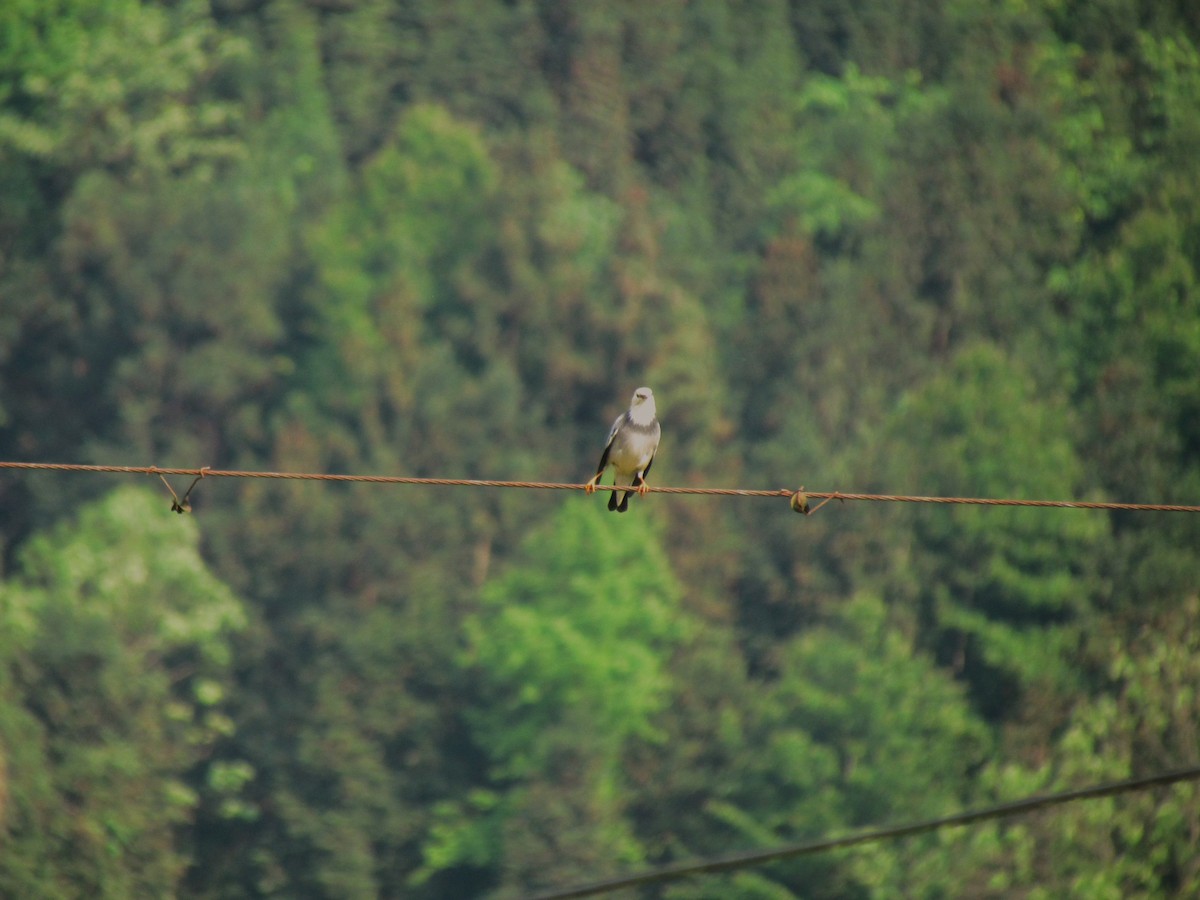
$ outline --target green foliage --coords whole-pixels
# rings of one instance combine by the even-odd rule
[[[478,739],[494,761],[498,778],[528,777],[545,762],[538,757],[537,737],[550,723],[572,710],[586,710],[596,747],[610,756],[630,737],[653,738],[652,718],[666,700],[668,683],[662,664],[662,653],[686,632],[678,610],[678,588],[649,519],[643,516],[629,524],[598,516],[581,504],[571,504],[526,541],[518,564],[483,589],[484,612],[466,621],[469,660],[489,688],[479,713],[474,718]]]
[[[917,509],[906,516],[908,540],[891,548],[894,570],[889,577],[889,596],[914,615],[941,659],[964,671],[975,686],[978,699],[995,712],[1016,701],[1022,685],[1045,681],[1067,690],[1073,684],[1070,656],[1078,621],[1088,612],[1088,590],[1083,575],[1090,559],[1104,543],[1102,522],[1070,511],[956,507],[949,510]],[[880,482],[904,487],[904,492],[929,495],[1058,498],[1079,495],[1082,467],[1071,444],[1069,421],[1061,408],[1039,401],[1034,381],[993,346],[982,345],[960,352],[949,369],[906,397],[883,433],[878,453]]]
[[[942,883],[940,890],[954,894],[956,885],[970,884],[978,896],[1084,897],[1184,897],[1195,893],[1200,875],[1192,848],[1198,828],[1195,785],[1185,782],[1158,792],[1143,792],[1069,805],[1018,823],[944,833],[938,845],[919,849],[915,869]],[[1098,639],[1108,661],[1109,690],[1076,706],[1051,757],[1036,767],[992,763],[981,774],[980,782],[997,801],[1018,796],[1059,791],[1151,774],[1196,758],[1197,713],[1197,604],[1194,598],[1170,612],[1156,615],[1151,626],[1129,641],[1108,635]]]
[[[648,807],[667,819],[669,828],[688,849],[678,855],[727,854],[734,848],[759,848],[841,832],[852,828],[941,815],[956,809],[970,792],[972,770],[987,758],[991,742],[983,722],[973,714],[961,687],[914,648],[896,627],[896,618],[878,598],[863,594],[854,598],[825,626],[811,629],[780,647],[777,676],[771,683],[746,684],[743,675],[713,669],[715,646],[691,660],[677,679],[676,715],[668,716],[672,745],[647,781]],[[903,852],[877,859],[811,859],[773,865],[751,879],[736,877],[671,890],[670,896],[866,896],[870,887],[883,896],[900,889],[913,870]],[[697,763],[686,764],[691,754],[707,762],[713,783],[695,786],[687,777]],[[693,792],[699,792],[701,808],[692,811]]]
[[[1195,689],[1200,675],[1200,630],[1196,625],[1200,604],[1194,596],[1172,611],[1155,616],[1148,627],[1131,641],[1105,641],[1114,693],[1096,698],[1075,710],[1054,762],[1054,784],[1062,789],[1081,782],[1134,777],[1166,769],[1198,756],[1196,736],[1200,731],[1200,700]],[[1197,786],[1185,782],[1159,794],[1135,794],[1067,810],[1058,828],[1042,836],[1038,856],[1055,861],[1053,882],[1039,886],[1043,896],[1186,896],[1200,889],[1200,869],[1190,848],[1200,829],[1196,811]]]
[[[671,682],[664,660],[688,633],[688,621],[679,608],[679,589],[650,518],[601,516],[589,505],[570,503],[526,538],[514,565],[482,587],[480,612],[466,619],[464,665],[470,669],[478,697],[467,714],[474,741],[488,761],[488,788],[471,791],[462,801],[443,803],[426,849],[422,879],[456,864],[508,869],[507,881],[526,884],[594,865],[598,847],[606,858],[636,862],[642,855],[621,809],[623,755],[633,741],[660,742],[664,737],[655,722],[670,698]],[[558,832],[550,845],[541,831],[547,818]],[[558,857],[547,871],[539,861],[551,850]],[[550,801],[547,781],[565,797]],[[569,773],[575,788],[560,780]]]
[[[795,105],[801,139],[795,153],[801,169],[785,177],[765,198],[768,208],[780,214],[792,213],[805,235],[836,239],[858,232],[878,219],[881,211],[874,200],[885,182],[897,138],[897,119],[909,113],[902,108],[918,96],[913,78],[897,87],[884,77],[865,77],[851,64],[838,79],[815,74],[796,96]]]
[[[876,598],[860,597],[852,600],[831,627],[807,631],[783,650],[779,682],[772,694],[779,718],[800,723],[811,737],[837,754],[845,824],[864,825],[896,818],[900,813],[913,818],[937,815],[966,791],[968,774],[989,746],[983,724],[971,715],[961,688],[931,666],[895,628],[895,621]]]
[[[222,816],[246,814],[239,795],[255,772],[245,761],[217,761],[212,752],[235,729],[227,708],[232,635],[246,624],[241,604],[201,561],[195,525],[166,514],[159,496],[124,488],[81,510],[77,519],[36,537],[25,546],[17,575],[2,587],[0,611],[0,754],[5,766],[4,840],[0,844],[0,887],[6,895],[27,897],[164,895],[174,893],[190,860],[184,830],[202,803],[220,804]]]
[[[441,313],[453,300],[452,286],[463,264],[478,254],[486,229],[484,214],[495,179],[495,171],[477,134],[434,106],[412,108],[398,127],[395,137],[363,167],[357,189],[333,210],[309,240],[317,277],[301,331],[307,349],[297,368],[297,386],[303,394],[319,397],[336,413],[352,413],[357,420],[377,396],[389,402],[385,415],[411,415],[425,337],[420,322]]]
[[[142,178],[232,158],[240,148],[229,136],[237,113],[235,105],[201,94],[200,85],[247,51],[248,46],[215,28],[204,2],[186,2],[175,13],[132,0],[99,4],[87,3],[19,4],[5,8],[3,27],[12,40],[1,63],[0,96],[9,108],[0,111],[0,150],[35,157],[74,170],[103,166]]]
[[[1200,495],[1200,155],[1200,24],[1187,5],[1124,0],[658,2],[175,0],[9,0],[0,14],[0,458],[580,481],[589,474],[606,427],[636,384],[654,386],[665,426],[657,483],[1192,502]],[[103,479],[0,472],[4,584],[0,660],[4,893],[350,897],[519,895],[538,885],[936,812],[1188,758],[1190,628],[1200,530],[1196,516],[833,503],[806,520],[754,500],[652,496],[620,519],[580,500],[557,510],[551,493],[208,479],[194,498],[202,534],[122,493],[89,507]],[[1195,824],[1173,794],[663,887],[662,896],[829,897],[1180,894],[1193,889]],[[248,623],[198,560],[196,548],[246,602]]]
[[[261,403],[261,393],[289,366],[272,353],[283,332],[278,316],[258,298],[278,283],[287,250],[286,221],[272,205],[277,197],[255,184],[248,172],[230,176],[230,191],[214,194],[208,179],[195,175],[173,179],[142,191],[102,173],[83,177],[63,210],[64,228],[58,261],[69,274],[63,292],[79,305],[78,319],[71,322],[71,338],[103,374],[105,391],[100,397],[118,427],[104,437],[181,458],[191,458],[226,439],[243,440],[262,436],[248,412]],[[183,433],[182,413],[207,415],[209,423],[196,434]],[[233,410],[228,421],[221,422],[218,410]],[[256,238],[253,252],[246,246],[251,234]]]

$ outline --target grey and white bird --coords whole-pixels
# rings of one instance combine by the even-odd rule
[[[649,472],[659,444],[661,434],[653,392],[649,387],[640,387],[634,392],[629,410],[617,417],[611,428],[595,475],[586,485],[586,492],[592,494],[609,465],[615,470],[614,485],[630,485],[640,496],[646,493],[645,477]],[[627,510],[631,491],[623,492],[618,505],[618,490],[610,493],[607,509],[622,512]]]

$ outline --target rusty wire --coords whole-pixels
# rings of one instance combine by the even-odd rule
[[[560,490],[587,490],[587,484],[510,480],[438,478],[402,476],[224,470],[207,467],[185,468],[0,461],[0,469],[73,472],[191,476],[195,478],[252,478],[383,484]],[[747,497],[804,498],[822,500],[822,505],[830,500],[874,502],[1057,508],[1119,511],[1200,512],[1200,505],[1002,498],[949,497],[814,491],[802,488],[756,489],[644,486],[646,493],[705,495]],[[596,485],[596,490],[628,490],[628,486]]]

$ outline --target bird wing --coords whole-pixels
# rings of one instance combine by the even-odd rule
[[[650,458],[642,470],[641,474],[643,481],[649,472],[653,463],[655,457],[656,449],[654,453],[651,454]]]
[[[661,426],[656,422],[656,432],[653,439],[653,446],[649,458],[641,471],[641,476],[643,480],[649,472],[654,461],[661,438]]]
[[[606,449],[611,446],[614,439],[620,430],[623,423],[628,413],[622,413],[616,417],[611,427],[606,440]]]
[[[613,423],[608,434],[602,456],[597,468],[598,472],[603,473],[609,462],[609,455],[613,445],[614,440],[620,430],[622,424],[626,414],[623,413],[616,418]]]

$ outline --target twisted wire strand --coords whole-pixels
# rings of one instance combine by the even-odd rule
[[[0,461],[0,469],[100,473],[192,476],[198,478],[251,478],[385,484],[560,490],[587,490],[587,484],[513,480],[463,479],[402,476],[226,470],[207,467],[190,468]],[[1200,505],[1004,498],[950,497],[801,490],[809,499],[872,502],[1059,508],[1117,511],[1200,512]],[[755,497],[793,498],[799,492],[792,488],[764,489],[646,486],[647,493]],[[628,486],[596,485],[595,491],[629,490]]]

